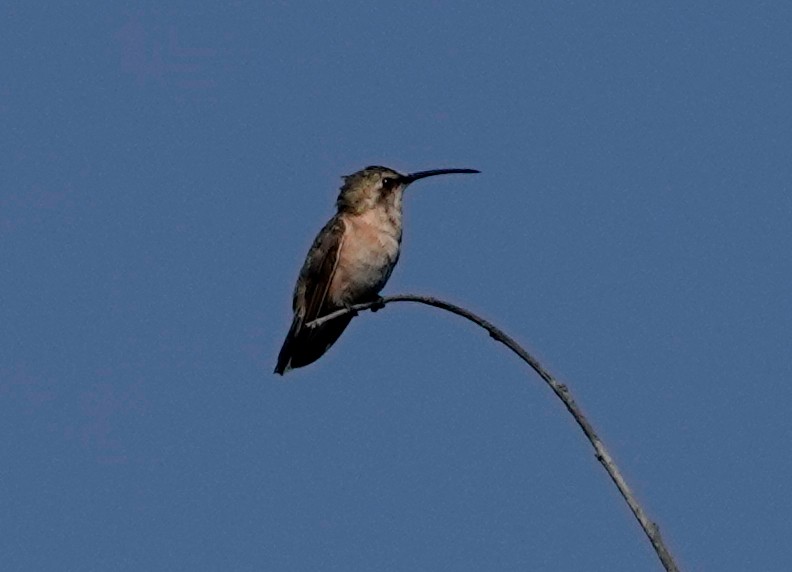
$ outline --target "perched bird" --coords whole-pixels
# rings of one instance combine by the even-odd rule
[[[324,354],[340,336],[354,315],[350,313],[316,327],[308,326],[313,320],[352,305],[376,300],[391,274],[399,258],[402,233],[402,213],[403,193],[411,183],[426,177],[455,173],[479,173],[473,169],[442,169],[423,171],[405,175],[387,167],[370,166],[344,178],[337,201],[337,212],[317,235],[300,272],[293,294],[294,319],[278,356],[275,373],[280,374],[312,363]]]

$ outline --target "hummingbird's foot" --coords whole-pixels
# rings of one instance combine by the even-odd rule
[[[378,296],[371,306],[370,309],[372,312],[376,312],[381,309],[384,308],[385,304],[382,297]]]
[[[350,316],[350,317],[354,317],[358,315],[358,311],[352,307],[353,306],[349,304],[345,304],[345,308]]]

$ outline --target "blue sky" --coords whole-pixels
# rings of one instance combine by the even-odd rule
[[[335,3],[231,2],[220,5],[144,1],[133,8],[90,2],[43,6],[12,1],[0,8],[0,296],[0,546],[5,570],[588,570],[660,570],[654,554],[574,423],[544,385],[513,356],[468,323],[439,311],[403,304],[357,318],[323,359],[282,379],[270,373],[290,320],[290,293],[307,248],[334,208],[340,176],[374,163],[406,171],[472,166],[482,175],[423,180],[407,191],[402,259],[384,292],[437,295],[482,314],[515,337],[573,390],[685,570],[790,570],[792,548],[787,540],[792,510],[792,301],[792,71],[789,3],[506,3],[489,9],[472,2]]]

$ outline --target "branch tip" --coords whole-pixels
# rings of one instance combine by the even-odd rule
[[[559,382],[532,356],[516,342],[495,326],[467,309],[433,297],[406,294],[384,297],[371,302],[352,305],[307,323],[308,327],[315,327],[349,313],[356,315],[358,311],[371,310],[375,312],[392,302],[415,302],[442,309],[467,319],[487,331],[490,337],[504,344],[523,361],[529,365],[560,399],[581,429],[595,451],[595,456],[619,491],[649,540],[666,572],[680,572],[660,533],[659,527],[647,517],[645,512],[630,489],[620,471],[592,426],[569,392],[567,385]]]

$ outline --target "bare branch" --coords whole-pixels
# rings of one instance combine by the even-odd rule
[[[567,387],[558,381],[532,356],[512,338],[488,321],[463,308],[433,297],[414,295],[397,295],[381,298],[372,302],[354,305],[348,308],[339,310],[310,322],[307,327],[315,327],[349,313],[354,313],[370,309],[375,311],[391,302],[415,302],[439,308],[460,316],[485,329],[491,337],[505,345],[523,360],[545,381],[571,414],[595,450],[595,456],[602,465],[626,502],[648,538],[662,564],[667,572],[679,572],[678,567],[663,540],[658,526],[649,519],[622,475],[616,464],[592,426],[572,397]]]

